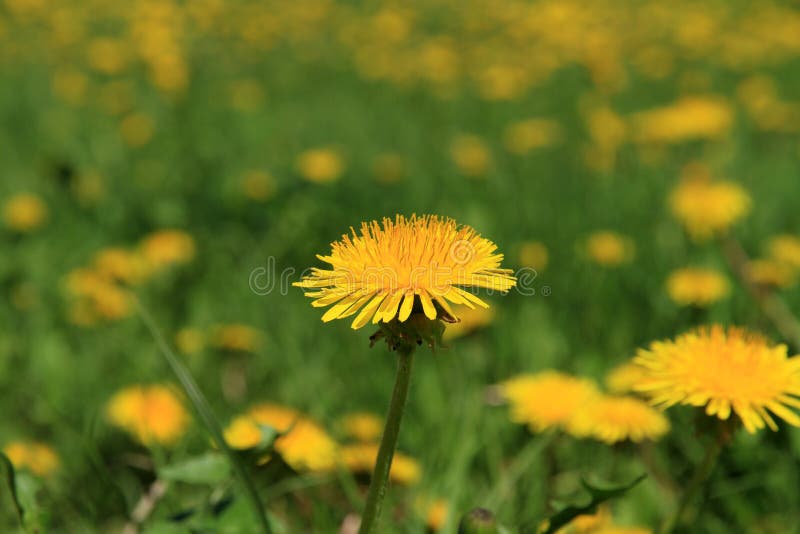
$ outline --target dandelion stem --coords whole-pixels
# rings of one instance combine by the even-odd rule
[[[374,532],[380,515],[385,494],[391,465],[398,439],[400,425],[409,389],[414,347],[410,345],[400,345],[398,349],[398,365],[395,383],[383,433],[369,489],[360,527],[359,534],[370,534]]]
[[[256,489],[245,467],[228,445],[223,436],[222,428],[210,405],[189,371],[171,349],[146,308],[136,298],[135,303],[139,314],[167,362],[178,379],[194,407],[197,414],[215,443],[226,455],[250,503],[252,511],[258,521],[261,531],[265,534],[270,534],[272,531]]]
[[[693,476],[685,490],[675,510],[672,514],[662,525],[658,534],[670,534],[682,521],[688,507],[694,500],[700,490],[707,481],[712,471],[727,440],[724,433],[721,433],[710,442],[706,449],[704,457],[698,466]]]

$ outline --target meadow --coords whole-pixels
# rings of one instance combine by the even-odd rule
[[[77,1],[1,0],[0,5],[0,384],[0,447],[9,461],[0,463],[0,532],[253,533],[262,531],[236,465],[243,467],[274,533],[357,532],[399,356],[369,339],[379,325],[352,330],[351,319],[326,321],[296,284],[312,267],[323,268],[332,244],[369,221],[434,214],[467,225],[492,242],[518,280],[509,291],[475,291],[490,308],[452,305],[459,322],[445,325],[443,343],[417,349],[390,485],[377,533],[456,532],[463,515],[478,507],[492,511],[501,532],[550,532],[546,519],[571,505],[587,505],[591,487],[616,488],[647,477],[561,527],[560,534],[731,533],[780,534],[800,532],[800,359],[800,296],[796,283],[800,268],[800,11],[792,2],[479,0],[394,2],[209,0]],[[163,353],[171,351],[197,382],[238,461],[227,456]],[[649,376],[672,351],[686,350],[691,364],[666,378]],[[623,398],[631,404],[600,411],[598,405]],[[674,393],[655,390],[682,378]]]

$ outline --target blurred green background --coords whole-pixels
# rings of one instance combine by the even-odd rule
[[[134,2],[6,0],[0,4],[0,181],[5,226],[0,232],[0,407],[0,446],[14,441],[47,443],[60,458],[57,471],[32,484],[38,522],[51,532],[119,531],[154,477],[152,469],[131,466],[142,456],[163,465],[207,451],[209,440],[196,423],[174,448],[153,452],[108,423],[104,406],[115,392],[129,385],[175,382],[129,298],[135,292],[179,350],[223,423],[255,403],[268,400],[301,410],[331,430],[339,416],[354,411],[384,413],[396,364],[382,345],[368,350],[368,328],[354,333],[345,320],[324,324],[297,287],[260,294],[251,288],[251,274],[258,268],[295,269],[291,282],[352,225],[385,216],[431,213],[452,217],[497,243],[508,268],[534,267],[533,295],[490,296],[495,318],[434,354],[420,351],[399,448],[419,461],[423,474],[417,485],[390,492],[402,523],[384,526],[387,532],[423,532],[425,517],[412,511],[420,497],[446,498],[452,510],[443,531],[452,532],[460,513],[488,502],[504,523],[518,524],[542,518],[550,497],[567,500],[578,493],[580,474],[623,483],[646,470],[635,448],[559,438],[548,457],[534,454],[518,473],[519,459],[542,439],[509,422],[506,409],[486,405],[485,387],[519,373],[552,368],[597,378],[650,342],[707,322],[747,325],[783,342],[731,274],[715,242],[694,243],[670,214],[667,198],[690,163],[743,186],[752,198],[752,213],[733,230],[750,255],[761,256],[771,235],[800,233],[797,187],[800,168],[800,11],[791,2],[574,2],[570,1],[296,2],[138,0]],[[800,521],[800,431],[788,427],[754,436],[740,435],[711,482],[700,519],[688,532],[795,532]],[[274,510],[291,532],[334,532],[352,506],[340,502],[338,481],[282,494]],[[689,265],[716,267],[732,281],[732,294],[705,309],[678,306],[664,287],[670,271]],[[690,411],[672,410],[673,431],[649,451],[679,483],[701,455]],[[655,527],[675,501],[653,476],[612,506],[619,523]],[[206,501],[215,488],[180,483],[171,486],[146,523],[155,531],[187,528],[166,519]],[[586,239],[599,230],[618,232],[628,245],[626,259],[603,265],[586,250]],[[6,490],[2,490],[0,528],[17,528]],[[128,274],[119,287],[102,278],[115,269]],[[791,309],[800,305],[797,289],[781,289]],[[116,251],[98,282],[99,254]],[[224,325],[246,325],[249,330],[225,334]],[[160,266],[137,271],[142,256]]]

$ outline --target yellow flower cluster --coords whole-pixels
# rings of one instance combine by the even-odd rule
[[[535,432],[541,432],[552,428],[561,429],[576,437],[589,437],[610,444],[628,440],[636,442],[658,439],[669,431],[669,424],[665,417],[634,397],[607,395],[602,393],[592,381],[553,371],[545,371],[535,374],[520,375],[500,384],[500,391],[510,405],[511,418],[514,422],[526,424]]]
[[[29,233],[41,227],[46,221],[48,212],[45,204],[40,197],[30,193],[18,193],[5,201],[3,208],[3,218],[6,226],[11,229],[21,233]]]
[[[726,297],[730,291],[730,285],[726,277],[717,271],[712,269],[691,267],[677,270],[671,273],[667,280],[667,290],[671,299],[678,304],[684,306],[691,306],[706,307]]]
[[[44,477],[53,474],[58,468],[60,464],[60,459],[56,452],[49,445],[39,442],[13,441],[6,444],[3,448],[3,452],[13,464],[15,469],[25,469],[38,476]]]

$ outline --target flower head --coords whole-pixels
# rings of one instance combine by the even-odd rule
[[[484,176],[490,167],[492,160],[491,152],[485,143],[480,137],[473,135],[460,135],[453,140],[450,151],[452,159],[460,172],[469,177],[478,178]]]
[[[669,202],[672,213],[686,228],[692,238],[698,241],[706,240],[717,234],[722,234],[749,212],[751,201],[745,190],[735,183],[727,181],[713,181],[707,176],[693,173],[682,179],[680,183],[672,192],[669,198]]]
[[[38,476],[47,476],[54,472],[59,466],[60,462],[58,455],[49,445],[38,442],[12,441],[3,448],[3,452],[8,458],[16,469],[25,469]]]
[[[769,240],[768,247],[770,256],[776,261],[800,270],[800,237],[792,235],[779,235],[773,237]]]
[[[684,268],[672,272],[667,280],[667,291],[671,299],[678,304],[683,306],[692,305],[701,307],[708,306],[720,300],[729,294],[730,288],[728,281],[722,274],[715,270],[702,268]]]
[[[515,377],[500,384],[501,395],[509,402],[511,410],[511,419],[516,422],[526,424],[536,433],[552,428],[567,428],[575,415],[588,402],[600,393],[594,383],[590,380],[575,377],[555,371],[544,371],[536,374],[526,374]]]
[[[309,181],[317,183],[327,183],[337,181],[344,171],[344,162],[339,152],[332,148],[318,148],[305,151],[297,158],[297,167],[298,171],[302,177]]]
[[[16,231],[26,233],[37,229],[44,223],[47,217],[47,208],[43,201],[37,196],[29,193],[21,193],[12,197],[6,201],[3,207],[3,215],[5,223],[8,227]]]
[[[621,396],[601,396],[587,403],[585,407],[577,412],[569,424],[572,433],[579,436],[590,437],[609,444],[627,440],[635,442],[640,442],[644,440],[656,440],[665,434],[669,429],[669,423],[665,416],[642,401],[633,397]]]
[[[631,260],[634,254],[634,245],[630,239],[615,232],[603,230],[592,233],[587,239],[585,244],[587,254],[592,261],[601,266],[612,267],[618,266]]]
[[[360,443],[341,447],[339,458],[343,465],[353,472],[360,473],[372,473],[377,457],[379,447],[377,443]],[[416,460],[399,452],[395,452],[390,469],[389,478],[394,482],[404,485],[412,485],[419,481],[421,474],[421,468]]]
[[[187,263],[193,259],[195,254],[195,241],[190,235],[180,230],[160,230],[147,235],[141,243],[140,250],[143,256],[152,268],[162,268],[170,265]]]
[[[726,421],[733,411],[751,434],[767,425],[774,430],[778,430],[773,415],[794,426],[800,426],[800,416],[791,409],[800,407],[800,358],[788,358],[786,345],[771,345],[764,338],[737,328],[725,329],[719,325],[692,331],[671,340],[652,343],[648,349],[640,349],[634,361],[646,370],[635,386],[636,390],[648,396],[654,404],[664,408],[679,404],[705,407],[706,414]]]
[[[185,432],[190,422],[190,417],[179,397],[170,387],[161,385],[136,385],[124,389],[116,393],[107,404],[107,415],[111,423],[125,430],[145,445],[153,444],[170,445],[175,443]]]
[[[334,467],[337,453],[337,444],[321,426],[303,414],[291,408],[269,403],[264,403],[255,406],[243,415],[234,419],[224,432],[225,439],[232,448],[245,449],[255,447],[261,442],[262,436],[261,426],[269,426],[281,435],[274,441],[274,449],[288,465],[297,471],[321,472],[330,470]]]
[[[746,263],[746,274],[752,283],[760,286],[780,288],[785,288],[791,286],[795,283],[798,272],[788,264],[771,259],[754,259]]]
[[[417,305],[428,319],[455,317],[448,303],[488,307],[485,302],[461,287],[479,287],[505,292],[516,284],[510,270],[499,268],[503,255],[496,252],[496,245],[478,234],[469,226],[459,226],[454,220],[428,216],[406,218],[398,214],[394,221],[385,217],[382,222],[363,223],[360,232],[342,236],[342,241],[332,243],[331,255],[318,255],[319,259],[331,265],[331,269],[313,269],[310,275],[293,285],[314,290],[305,294],[315,299],[311,306],[320,307],[331,306],[321,319],[325,322],[356,315],[351,327],[358,329],[369,323],[389,322],[396,318],[404,323]]]
[[[339,423],[343,433],[349,437],[361,442],[370,442],[380,438],[383,428],[383,423],[382,419],[374,414],[367,412],[355,412],[342,417]]]

